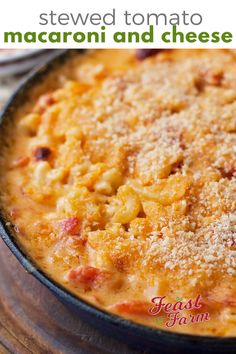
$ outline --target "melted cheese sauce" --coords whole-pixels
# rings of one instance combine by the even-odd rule
[[[176,324],[169,330],[205,335],[227,336],[236,334],[235,298],[236,242],[235,238],[236,208],[236,153],[236,59],[234,51],[216,50],[173,50],[139,55],[133,50],[94,50],[82,55],[77,55],[61,68],[53,73],[37,89],[32,90],[31,99],[18,110],[13,125],[5,128],[0,163],[1,204],[5,214],[15,228],[17,240],[41,269],[71,292],[101,308],[147,325],[167,329],[165,322],[168,314],[162,311],[158,318],[149,314],[153,297],[165,296],[165,303],[186,302],[201,295],[201,310],[182,310],[180,316],[208,312],[211,320],[187,325]]]

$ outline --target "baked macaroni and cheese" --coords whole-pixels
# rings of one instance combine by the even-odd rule
[[[56,74],[45,78],[39,89],[35,89],[15,115],[15,120],[5,127],[0,166],[1,205],[19,243],[42,270],[68,290],[98,307],[146,325],[188,333],[223,336],[236,335],[236,110],[236,53],[229,50],[110,50],[93,50],[73,56]],[[171,326],[168,322],[174,314],[177,321]]]

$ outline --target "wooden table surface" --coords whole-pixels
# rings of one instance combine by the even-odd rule
[[[77,315],[72,313],[61,303],[56,299],[52,293],[23,269],[23,268],[0,239],[0,354],[12,353],[17,354],[107,354],[133,354],[137,353],[126,346],[113,339],[106,336],[101,332],[93,328],[86,323],[80,320]],[[17,77],[0,79],[0,107],[2,106],[23,77]]]

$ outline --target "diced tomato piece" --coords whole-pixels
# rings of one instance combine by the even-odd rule
[[[150,316],[149,314],[149,310],[151,306],[152,305],[148,302],[142,301],[125,301],[127,302],[118,303],[111,307],[111,309],[115,310],[116,312],[129,315],[129,314],[132,315]]]
[[[219,169],[223,178],[228,178],[230,180],[234,177],[236,177],[236,169],[234,168],[232,168],[228,170],[226,170],[222,168]]]
[[[80,220],[76,217],[71,217],[62,221],[61,222],[62,231],[68,234],[73,236],[74,235],[79,235],[81,225]]]
[[[69,277],[71,278],[69,279],[79,283],[90,283],[94,281],[100,274],[100,269],[90,266],[84,266],[77,269],[71,271]]]
[[[111,277],[111,273],[102,270],[91,266],[82,266],[78,268],[70,271],[69,276],[69,280],[74,283],[74,284],[83,286],[85,290],[89,290],[97,288],[101,286],[104,281]]]
[[[35,160],[38,161],[44,160],[48,160],[48,159],[50,156],[52,152],[50,148],[48,147],[37,147],[34,151],[33,153],[34,157]]]
[[[46,110],[46,109],[52,105],[56,102],[51,92],[46,94],[42,95],[38,100],[34,109],[35,112],[41,114],[43,114]]]
[[[28,164],[30,160],[28,156],[22,156],[13,161],[12,166],[15,167],[24,167]]]
[[[136,52],[136,58],[139,60],[143,60],[149,57],[153,56],[162,51],[164,50],[162,49],[151,49],[147,48],[149,49],[137,49]]]

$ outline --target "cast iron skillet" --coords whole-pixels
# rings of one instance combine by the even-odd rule
[[[75,297],[36,267],[34,263],[30,258],[19,246],[14,239],[14,232],[10,230],[0,211],[0,235],[5,243],[24,268],[50,290],[54,293],[54,295],[81,317],[93,325],[97,327],[109,335],[115,337],[125,343],[132,347],[148,353],[175,354],[195,354],[206,354],[210,353],[219,354],[223,353],[232,354],[236,354],[236,337],[224,338],[218,337],[186,335],[156,329],[135,323],[97,308],[83,300]],[[34,72],[23,82],[10,99],[3,111],[0,117],[0,121],[1,127],[3,121],[11,119],[20,105],[26,101],[27,95],[32,87],[34,87],[44,80],[47,76],[54,68],[64,64],[73,52],[73,55],[81,55],[81,50],[76,51],[66,51],[47,63],[42,67]]]

